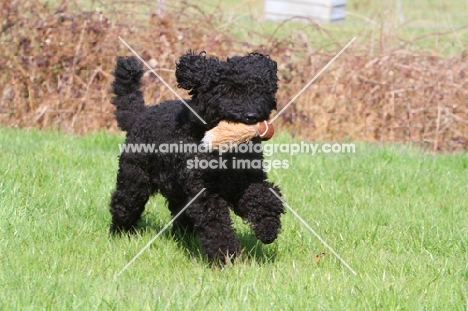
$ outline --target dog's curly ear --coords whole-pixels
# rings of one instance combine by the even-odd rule
[[[207,89],[211,83],[218,78],[219,59],[212,57],[206,57],[206,53],[204,51],[198,54],[193,51],[188,51],[186,54],[180,57],[179,61],[176,65],[176,71],[175,73],[179,88],[182,88],[187,90],[191,90],[190,94]]]

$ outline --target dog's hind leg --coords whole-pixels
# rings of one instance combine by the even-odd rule
[[[117,184],[116,189],[112,196],[110,204],[110,211],[112,215],[112,223],[110,229],[110,233],[117,233],[122,231],[126,232],[133,231],[135,226],[144,210],[146,204],[152,192],[151,185],[150,185],[148,173],[133,162],[128,161],[123,154],[120,159],[120,164],[117,179]]]

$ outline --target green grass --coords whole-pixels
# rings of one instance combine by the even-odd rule
[[[468,2],[461,0],[437,0],[399,1],[401,5],[397,5],[397,1],[373,1],[351,0],[347,2],[347,11],[346,21],[342,23],[322,24],[319,28],[310,23],[294,20],[282,24],[278,22],[263,20],[264,2],[260,0],[246,1],[227,1],[218,6],[218,0],[208,0],[204,6],[206,12],[217,12],[221,9],[228,16],[233,15],[238,16],[236,22],[228,28],[234,35],[248,41],[255,40],[259,45],[268,43],[267,39],[272,35],[278,38],[287,39],[300,43],[306,38],[307,42],[315,49],[323,49],[332,51],[337,49],[337,41],[342,46],[355,36],[357,37],[356,45],[363,47],[374,46],[378,51],[381,38],[385,45],[385,50],[401,48],[408,48],[412,50],[430,50],[443,55],[457,55],[468,47],[468,24],[464,15],[459,13],[468,11]],[[252,32],[260,34],[259,37],[252,36]]]
[[[118,145],[124,137],[100,133],[80,137],[33,130],[0,129],[0,256],[2,260],[0,302],[0,310],[162,310],[267,310],[404,310],[419,309],[442,310],[468,310],[468,212],[467,205],[468,179],[468,155],[430,155],[409,147],[357,144],[356,154],[298,155],[276,154],[274,158],[290,160],[290,169],[274,170],[269,176],[281,186],[285,199],[359,274],[354,276],[289,212],[283,216],[283,230],[277,242],[267,246],[257,244],[249,228],[236,218],[236,226],[245,252],[234,265],[223,269],[209,268],[198,254],[194,241],[177,242],[166,232],[118,278],[113,277],[170,219],[163,201],[159,196],[151,200],[144,215],[142,233],[134,238],[108,238],[107,231],[110,219],[108,203],[114,185],[117,166]],[[277,134],[273,142],[290,142],[290,136]],[[314,257],[323,252],[328,253],[317,263]]]
[[[378,54],[382,41],[385,46],[385,52],[394,49],[408,48],[413,51],[431,51],[435,54],[450,56],[457,55],[468,48],[468,23],[464,12],[468,11],[468,2],[464,0],[420,0],[410,1],[400,0],[390,1],[348,0],[346,8],[346,21],[342,23],[322,24],[319,28],[310,23],[293,20],[282,24],[278,22],[263,20],[264,12],[264,0],[206,0],[202,1],[186,1],[191,5],[201,9],[188,9],[183,1],[168,2],[170,10],[179,11],[182,6],[193,15],[209,14],[222,15],[221,20],[227,21],[219,26],[219,31],[229,33],[243,41],[247,41],[255,45],[270,44],[269,40],[271,36],[299,44],[306,40],[314,50],[336,51],[338,42],[340,48],[352,38],[357,37],[356,45],[367,47]],[[115,11],[133,14],[132,21],[141,19],[145,23],[150,13],[156,12],[157,2],[137,1],[130,2],[126,1],[111,3],[88,0],[75,0],[79,9],[101,8],[105,15],[113,20],[127,19],[128,15],[114,15]],[[53,6],[57,4],[57,0],[43,1]]]

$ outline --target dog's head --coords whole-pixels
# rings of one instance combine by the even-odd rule
[[[268,119],[272,110],[276,110],[277,103],[276,94],[278,87],[277,64],[267,56],[259,53],[252,53],[242,57],[238,56],[229,58],[225,62],[213,57],[206,57],[205,53],[197,54],[190,51],[179,59],[176,70],[176,75],[178,87],[189,90],[195,103],[197,112],[205,119],[209,127],[215,126],[219,121],[224,120],[249,124],[254,124]]]

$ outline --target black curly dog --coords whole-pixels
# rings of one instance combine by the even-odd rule
[[[188,166],[188,160],[220,160],[220,155],[216,150],[210,153],[197,151],[187,153],[146,153],[124,152],[120,155],[116,189],[111,198],[110,209],[112,216],[111,233],[130,232],[134,230],[150,196],[158,191],[168,200],[168,206],[173,217],[204,188],[207,189],[174,221],[173,229],[198,235],[203,250],[211,262],[218,260],[222,263],[234,258],[240,247],[230,216],[229,208],[249,223],[258,239],[264,243],[272,243],[277,237],[281,228],[280,217],[284,210],[282,203],[268,188],[272,188],[280,195],[279,188],[266,180],[267,174],[260,168],[234,169],[231,164],[234,158],[248,160],[263,159],[262,153],[222,153],[221,157],[228,168],[210,169],[198,169]],[[185,102],[208,124],[204,123],[179,100],[166,101],[154,106],[146,106],[140,88],[140,80],[144,72],[141,64],[135,57],[118,57],[112,87],[116,96],[111,101],[116,107],[115,114],[120,128],[127,132],[126,144],[199,144],[206,131],[216,126],[220,120],[225,120],[253,124],[268,119],[272,110],[276,109],[277,75],[277,63],[265,55],[253,53],[243,57],[236,56],[223,61],[190,51],[179,59],[175,73],[179,87],[190,91],[191,99]],[[259,144],[260,140],[254,140],[253,144]]]

